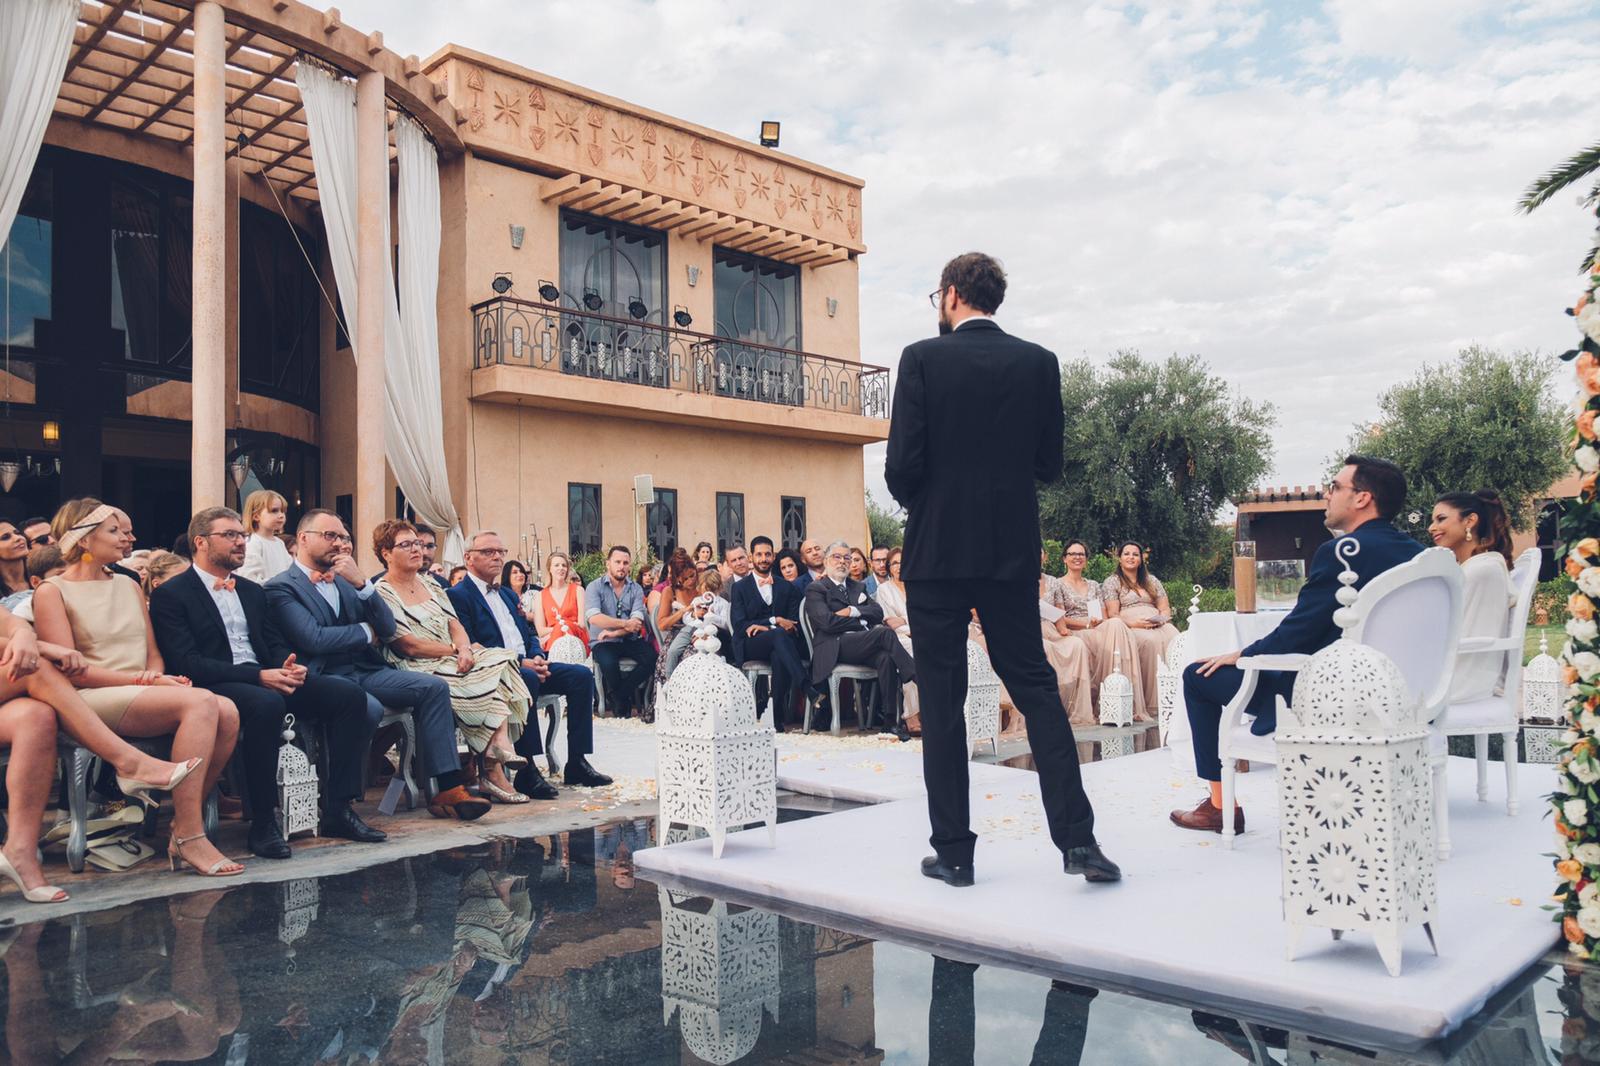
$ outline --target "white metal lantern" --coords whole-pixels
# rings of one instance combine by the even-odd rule
[[[290,945],[307,933],[312,922],[318,917],[320,900],[320,882],[315,878],[293,878],[282,883],[281,890],[282,914],[280,918],[278,937],[283,944]]]
[[[766,824],[771,845],[776,846],[776,751],[771,718],[757,718],[752,691],[742,672],[721,660],[715,626],[704,625],[696,632],[694,655],[686,656],[657,696],[658,781],[661,823],[703,827],[711,837],[713,856],[720,858],[727,832],[756,823]]]
[[[1566,727],[1561,723],[1562,707],[1562,684],[1560,664],[1548,654],[1548,639],[1541,633],[1540,653],[1530,661],[1524,669],[1521,712],[1524,749],[1524,761],[1531,763],[1556,763],[1564,747],[1561,739]]]
[[[1126,727],[1132,725],[1134,697],[1131,680],[1121,672],[1121,653],[1119,648],[1114,654],[1113,670],[1101,683],[1100,694],[1099,723],[1104,726]]]
[[[318,777],[306,754],[292,743],[295,736],[292,727],[295,719],[293,714],[285,714],[276,778],[278,787],[279,829],[286,840],[296,833],[317,830],[319,817],[318,790]]]
[[[688,901],[661,888],[659,895],[662,918],[662,982],[663,1024],[670,1025],[675,1012],[686,1044],[700,1060],[723,1066],[747,1056],[759,1039],[764,1011],[778,1021],[780,994],[780,953],[777,915],[754,909],[733,909],[724,901],[714,901],[703,911],[704,896]]]
[[[1178,726],[1179,736],[1187,736],[1187,716],[1178,712],[1184,707],[1182,691],[1182,674],[1193,658],[1189,650],[1188,631],[1194,617],[1199,611],[1202,586],[1194,584],[1186,628],[1172,640],[1158,661],[1157,676],[1158,704],[1158,733],[1160,745],[1167,746],[1175,725],[1181,717],[1182,724]]]
[[[970,639],[967,643],[967,661],[968,689],[964,708],[969,754],[973,743],[982,740],[989,740],[994,754],[998,755],[998,738],[1000,731],[1000,696],[1001,684],[983,647]]]
[[[563,636],[557,638],[552,644],[547,656],[547,661],[553,663],[582,664],[586,662],[588,655],[582,640],[569,632],[564,632]]]
[[[1419,705],[1410,698],[1401,669],[1382,652],[1351,639],[1348,630],[1343,638],[1316,653],[1296,680],[1291,707],[1280,702],[1276,735],[1284,914],[1288,927],[1288,956],[1291,960],[1305,927],[1328,928],[1336,940],[1353,928],[1370,931],[1390,976],[1401,974],[1401,935],[1412,925],[1421,924],[1433,944],[1431,922],[1437,907],[1432,793],[1427,754],[1428,729]],[[1347,565],[1337,597],[1346,609],[1334,613],[1341,626],[1353,623],[1354,573]]]

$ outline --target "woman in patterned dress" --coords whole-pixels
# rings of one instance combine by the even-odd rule
[[[1137,542],[1124,542],[1118,550],[1118,570],[1108,577],[1103,585],[1104,607],[1107,617],[1121,620],[1129,629],[1138,675],[1125,671],[1134,683],[1137,703],[1141,698],[1146,709],[1159,707],[1157,676],[1159,663],[1167,647],[1179,632],[1172,624],[1169,600],[1160,581],[1148,572],[1142,547]]]
[[[433,674],[449,683],[456,722],[472,753],[483,763],[478,779],[486,792],[501,803],[528,803],[528,797],[516,791],[504,771],[527,763],[512,748],[528,719],[532,701],[514,651],[471,645],[443,588],[421,573],[423,554],[413,526],[401,520],[385,520],[373,533],[374,552],[388,569],[376,583],[377,591],[396,618],[396,636],[383,647],[384,658],[399,668]]]
[[[1059,633],[1081,640],[1088,647],[1094,704],[1098,707],[1100,683],[1116,668],[1120,651],[1120,669],[1134,686],[1134,718],[1147,721],[1155,717],[1155,707],[1145,705],[1137,659],[1130,630],[1122,619],[1107,615],[1102,600],[1102,587],[1085,576],[1089,549],[1081,542],[1074,541],[1067,544],[1063,556],[1066,572],[1052,587],[1049,602],[1066,614],[1055,623]]]

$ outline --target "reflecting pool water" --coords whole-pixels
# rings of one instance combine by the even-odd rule
[[[436,853],[333,877],[224,888],[0,931],[4,977],[3,1046],[11,1063],[158,1062],[384,1064],[927,1063],[1219,1063],[1408,1062],[1505,1064],[1598,1061],[1600,1043],[1600,973],[1566,971],[1558,958],[1529,972],[1458,1038],[1411,1055],[1347,1047],[1186,1007],[985,966],[981,968],[709,898],[668,891],[634,876],[632,854],[655,840],[654,820],[634,820],[594,829]]]

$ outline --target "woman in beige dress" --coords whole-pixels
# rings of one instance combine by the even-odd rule
[[[906,596],[900,576],[902,548],[896,547],[890,550],[887,566],[888,577],[878,584],[875,597],[884,612],[884,624],[895,630],[903,648],[915,658],[909,626]],[[920,735],[920,707],[915,682],[904,685],[902,691],[903,715],[907,730],[916,735]]]
[[[1058,579],[1041,571],[1039,589],[1041,634],[1047,659],[1055,673],[1060,697],[1073,726],[1096,725],[1093,697],[1094,679],[1088,645],[1064,626],[1064,617],[1053,622],[1045,619],[1043,613],[1048,606],[1053,606],[1061,596]],[[1041,551],[1041,567],[1045,552]]]
[[[532,700],[515,653],[509,649],[472,646],[444,589],[421,571],[424,556],[414,526],[401,520],[385,520],[373,533],[374,553],[388,570],[375,586],[396,620],[396,634],[383,648],[383,656],[396,667],[440,677],[449,684],[455,721],[469,748],[482,765],[478,781],[497,802],[512,804],[529,803],[529,797],[515,790],[504,769],[525,766],[527,760],[515,753],[512,747],[529,718]]]
[[[239,730],[238,711],[232,701],[191,685],[187,678],[167,674],[150,623],[144,596],[137,582],[108,572],[106,566],[121,561],[129,537],[123,514],[93,498],[72,500],[53,517],[52,530],[68,564],[64,574],[48,579],[34,594],[35,624],[40,640],[79,651],[88,667],[72,678],[85,702],[114,732],[131,737],[171,736],[174,761],[205,760],[204,773],[191,773],[172,792],[175,810],[168,853],[173,870],[186,863],[203,876],[224,876],[240,873],[245,867],[225,858],[205,836],[201,806],[231,756]],[[129,798],[153,805],[146,789],[122,787]]]
[[[1066,572],[1056,583],[1049,602],[1066,613],[1056,624],[1058,630],[1084,642],[1089,650],[1094,703],[1098,707],[1101,682],[1120,664],[1121,672],[1129,678],[1134,690],[1134,715],[1137,720],[1153,720],[1155,707],[1146,707],[1141,687],[1141,676],[1130,630],[1121,618],[1108,616],[1102,600],[1102,587],[1084,576],[1089,551],[1084,543],[1074,541],[1066,546],[1063,556]]]
[[[1138,675],[1124,670],[1134,683],[1136,707],[1141,700],[1149,717],[1148,708],[1159,708],[1157,673],[1161,657],[1178,632],[1171,622],[1170,603],[1161,582],[1147,571],[1143,548],[1137,542],[1125,542],[1118,550],[1118,570],[1108,577],[1103,585],[1104,607],[1108,618],[1120,619],[1127,627],[1131,638]]]

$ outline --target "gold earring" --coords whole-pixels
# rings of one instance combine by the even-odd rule
[[[84,564],[92,564],[93,560],[92,554],[85,550],[80,557],[80,562]]]

